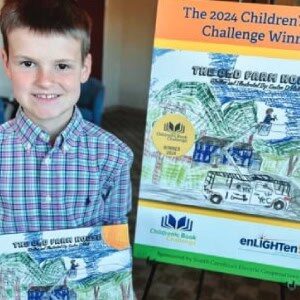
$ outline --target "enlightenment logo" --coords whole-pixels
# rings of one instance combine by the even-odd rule
[[[265,250],[271,253],[276,253],[281,255],[294,254],[300,255],[300,246],[283,241],[271,239],[269,239],[263,236],[259,237],[261,238],[256,238],[252,239],[248,238],[241,238],[239,242],[243,247],[243,248],[247,248],[250,250],[254,250],[254,251],[259,249],[261,250]]]

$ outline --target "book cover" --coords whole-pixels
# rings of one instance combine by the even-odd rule
[[[300,192],[300,63],[299,8],[286,6],[189,0],[183,1],[161,0],[158,4],[146,127],[134,252],[135,256],[170,263],[281,282],[300,282],[299,268]]]
[[[0,299],[39,300],[53,299],[57,300],[116,299],[133,299],[131,268],[131,251],[128,236],[128,229],[126,224],[97,227],[17,234],[0,235],[1,250],[0,259]]]

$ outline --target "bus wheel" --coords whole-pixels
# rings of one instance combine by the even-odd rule
[[[212,196],[211,194],[210,201],[215,204],[219,204],[222,200],[222,197],[219,195],[213,194]]]
[[[284,208],[284,204],[281,200],[277,200],[274,204],[273,206],[275,210],[280,210]]]

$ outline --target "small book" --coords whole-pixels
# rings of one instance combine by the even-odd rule
[[[0,235],[0,299],[39,300],[80,300],[135,299],[132,287],[132,259],[127,224],[84,228],[16,234]]]

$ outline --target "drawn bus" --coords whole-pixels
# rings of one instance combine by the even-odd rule
[[[219,204],[222,202],[227,202],[245,204],[264,206],[269,208],[273,208],[276,210],[288,209],[292,199],[291,195],[291,186],[289,182],[276,179],[268,175],[261,174],[247,175],[240,175],[235,173],[231,173],[218,171],[208,171],[204,184],[204,195],[209,201],[215,204]]]

